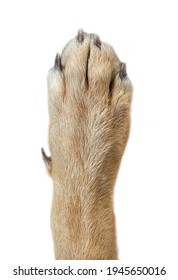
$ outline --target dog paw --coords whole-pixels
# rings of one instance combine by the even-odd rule
[[[49,132],[49,143],[52,156],[54,160],[65,154],[60,160],[67,163],[70,159],[83,161],[92,160],[101,160],[102,156],[104,157],[100,151],[107,151],[112,146],[118,145],[118,153],[122,155],[128,138],[130,121],[130,107],[132,91],[132,86],[127,74],[126,68],[126,64],[122,63],[111,46],[101,41],[98,35],[85,33],[84,31],[80,30],[75,38],[70,41],[65,47],[61,55],[57,54],[55,60],[54,66],[50,70],[48,76],[49,108],[50,121]],[[67,154],[69,155],[67,160]]]

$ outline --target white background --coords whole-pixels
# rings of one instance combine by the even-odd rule
[[[118,241],[121,261],[126,265],[134,263],[162,265],[173,268],[173,264],[177,257],[178,245],[178,181],[177,177],[178,161],[178,151],[177,147],[178,139],[177,126],[178,118],[178,51],[177,30],[178,22],[176,1],[127,1],[103,1],[68,1],[20,1],[1,1],[0,11],[0,145],[0,254],[2,267],[5,268],[3,279],[12,279],[7,274],[11,275],[11,267],[24,264],[28,266],[52,262],[54,258],[52,241],[50,229],[50,212],[52,192],[52,182],[48,176],[41,158],[40,147],[44,147],[48,152],[47,132],[48,128],[47,87],[46,79],[48,70],[53,64],[56,52],[61,52],[67,41],[76,35],[78,29],[82,27],[86,32],[99,34],[102,40],[111,44],[114,48],[122,61],[126,62],[129,76],[134,86],[134,94],[132,106],[132,123],[130,136],[126,151],[122,161],[115,191],[115,211],[117,219]],[[177,279],[169,277],[177,275],[171,270],[166,279]]]

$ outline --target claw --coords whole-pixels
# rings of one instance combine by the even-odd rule
[[[122,80],[127,77],[126,64],[125,63],[121,63],[119,74],[120,79]]]
[[[43,148],[41,148],[41,151],[44,162],[49,164],[50,162],[51,164],[51,157],[48,157],[45,152]]]
[[[77,39],[79,43],[82,43],[84,39],[84,31],[83,30],[79,30],[77,35]]]
[[[54,67],[59,70],[62,71],[62,67],[60,55],[57,53],[55,59],[55,63]]]
[[[41,150],[42,156],[48,170],[48,172],[51,168],[51,157],[48,157],[45,152],[43,148],[41,148]]]
[[[43,160],[45,164],[49,175],[51,176],[52,168],[52,166],[51,157],[48,157],[45,152],[43,148],[41,148],[41,152],[42,154]]]
[[[100,39],[98,35],[95,35],[94,38],[94,43],[100,50],[101,48],[101,43]]]

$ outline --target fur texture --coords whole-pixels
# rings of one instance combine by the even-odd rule
[[[132,88],[131,83],[127,76],[125,64],[121,63],[113,48],[106,43],[102,43],[97,35],[89,34],[79,31],[78,35],[67,44],[62,53],[61,57],[57,54],[54,67],[49,70],[48,77],[49,109],[50,122],[49,127],[49,144],[51,157],[47,157],[42,149],[43,158],[49,173],[53,180],[53,198],[51,214],[51,223],[55,254],[56,259],[111,260],[118,258],[113,207],[113,189],[121,159],[128,139],[130,120],[130,108]]]

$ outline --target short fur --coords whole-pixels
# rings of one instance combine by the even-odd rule
[[[53,68],[49,70],[48,77],[49,109],[50,122],[49,127],[49,144],[51,157],[47,157],[43,149],[43,157],[49,173],[53,180],[53,198],[51,214],[51,223],[55,254],[56,259],[65,260],[69,259],[88,260],[113,260],[118,258],[116,239],[115,221],[113,209],[113,189],[121,159],[128,139],[130,122],[130,108],[132,89],[131,83],[127,76],[125,64],[121,63],[112,47],[105,43],[101,43],[98,36],[80,31],[77,36],[68,43],[62,53],[61,57],[57,57]]]

